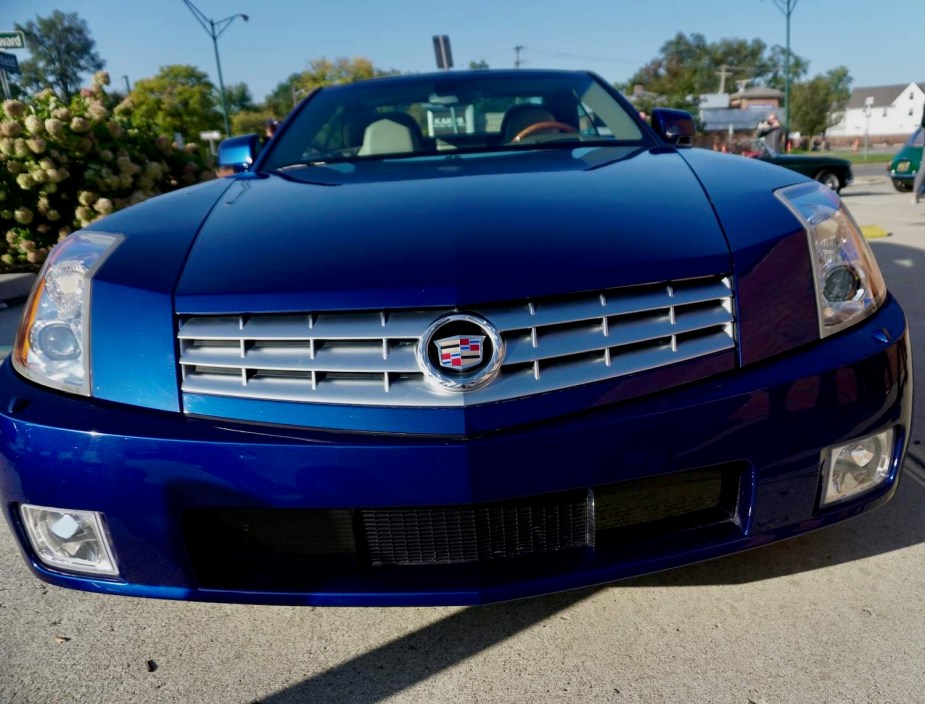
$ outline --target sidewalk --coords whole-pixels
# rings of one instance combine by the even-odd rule
[[[9,351],[15,337],[25,299],[28,295],[36,275],[29,273],[20,273],[18,274],[0,274],[0,357],[5,356]]]

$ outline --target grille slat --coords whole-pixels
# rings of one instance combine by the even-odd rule
[[[415,357],[414,347],[408,346],[391,347],[388,351],[388,356],[384,359],[381,345],[357,347],[329,346],[318,348],[312,358],[309,344],[289,347],[255,347],[246,351],[243,357],[238,349],[210,345],[208,341],[197,341],[196,345],[185,349],[183,356],[184,364],[200,367],[220,367],[265,370],[321,371],[367,373],[417,373],[419,369]]]
[[[350,313],[267,314],[181,317],[178,332],[183,393],[265,400],[354,405],[421,407],[458,407],[507,400],[620,377],[735,348],[735,323],[729,279],[717,277],[622,288],[557,299],[542,299],[506,305],[481,306],[469,311],[485,318],[502,332],[506,347],[505,361],[497,378],[482,388],[461,395],[429,385],[417,363],[415,347],[432,322],[457,310],[386,311]]]
[[[576,301],[544,301],[534,304],[534,314],[530,313],[528,304],[501,308],[485,308],[483,312],[502,333],[531,327],[566,324],[605,317],[651,311],[676,306],[722,300],[730,298],[730,289],[723,279],[711,279],[705,282],[699,281],[692,285],[639,287],[643,291],[615,289],[604,293],[603,304],[599,295]]]
[[[243,338],[253,340],[373,340],[385,338],[397,338],[416,339],[420,334],[434,319],[434,313],[419,311],[386,313],[384,325],[381,313],[335,313],[290,315],[282,314],[270,314],[235,316],[194,316],[186,318],[181,325],[178,338],[182,340],[235,340]]]
[[[543,360],[628,345],[691,332],[733,322],[732,314],[720,307],[686,313],[676,313],[675,323],[671,321],[667,310],[662,314],[642,321],[636,320],[624,323],[618,318],[612,318],[608,321],[607,336],[601,323],[588,328],[563,330],[555,329],[550,332],[538,331],[536,348],[530,338],[515,338],[507,344],[505,362],[513,364]]]

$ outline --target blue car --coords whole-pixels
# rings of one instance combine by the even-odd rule
[[[221,602],[334,605],[479,604],[598,584],[742,551],[827,526],[886,503],[895,492],[910,432],[912,384],[908,326],[852,216],[833,190],[785,168],[688,147],[694,124],[685,112],[656,109],[650,126],[610,85],[591,73],[516,70],[401,76],[322,88],[303,100],[261,152],[255,136],[225,142],[220,161],[236,174],[144,202],[77,231],[52,251],[31,294],[12,354],[0,369],[0,503],[32,572],[53,585],[109,594]]]

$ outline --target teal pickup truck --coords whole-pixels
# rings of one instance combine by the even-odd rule
[[[896,190],[906,192],[911,190],[916,173],[921,165],[923,150],[925,143],[925,128],[919,127],[910,137],[899,152],[889,164],[889,175]]]

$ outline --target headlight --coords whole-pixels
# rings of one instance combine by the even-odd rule
[[[776,191],[776,195],[800,219],[808,235],[813,264],[821,338],[825,337],[857,323],[875,312],[882,304],[886,295],[886,287],[875,259],[858,226],[835,192],[817,183],[809,183],[787,187]]]
[[[109,254],[122,239],[121,235],[90,232],[78,232],[70,236],[53,249],[38,277],[26,306],[12,354],[13,367],[22,375],[38,383],[73,393],[90,395],[89,362],[89,320],[90,282],[94,273]]]

